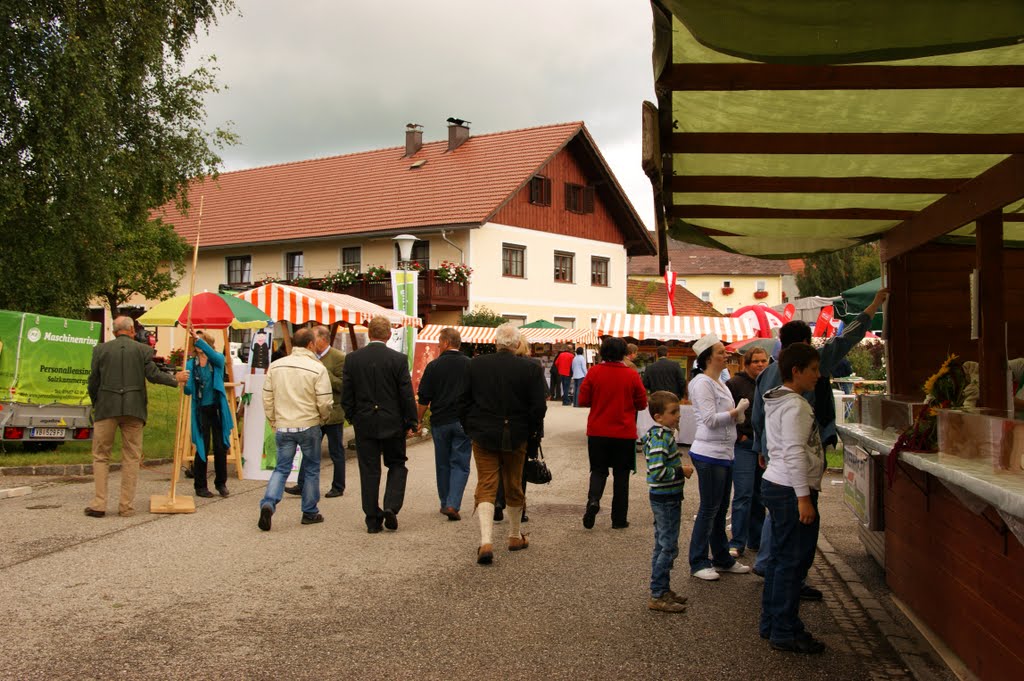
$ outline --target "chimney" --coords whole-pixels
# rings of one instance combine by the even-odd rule
[[[450,117],[446,120],[449,124],[448,128],[449,136],[447,152],[453,151],[469,139],[469,122],[458,118]]]
[[[409,123],[406,127],[405,146],[406,148],[404,157],[410,157],[416,154],[422,146],[422,137],[423,133],[421,124]]]

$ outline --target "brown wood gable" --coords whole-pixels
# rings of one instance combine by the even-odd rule
[[[573,184],[593,188],[598,179],[592,176],[588,177],[575,155],[570,144],[557,153],[537,174],[550,179],[550,205],[544,206],[531,203],[531,182],[527,182],[508,203],[495,214],[491,222],[567,236],[586,238],[623,245],[626,239],[598,190],[594,192],[593,213],[578,213],[566,210],[566,184]]]

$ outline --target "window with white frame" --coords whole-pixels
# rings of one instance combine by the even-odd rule
[[[711,295],[709,291],[702,291],[701,293],[701,297],[702,301],[706,302],[710,302],[710,299]]]
[[[677,279],[677,285],[685,288],[687,284],[685,279]]]
[[[415,263],[419,265],[422,270],[429,270],[430,251],[429,253],[429,240],[417,240],[413,245],[411,252],[409,264]],[[395,245],[395,259],[396,267],[401,265],[401,259],[400,252],[397,242]]]
[[[361,246],[353,246],[351,247],[343,247],[341,253],[341,269],[358,272],[362,269],[361,260]]]
[[[502,276],[508,277],[521,278],[525,277],[525,246],[506,243],[502,247]]]
[[[766,281],[764,280],[757,280],[756,283],[756,290],[759,291],[765,291],[766,289]]]
[[[554,255],[554,281],[559,282],[572,283],[574,280],[574,253],[556,251]]]
[[[555,316],[557,317],[553,317],[553,322],[558,325],[568,329],[577,328],[575,327],[576,317],[559,317]]]
[[[285,254],[285,279],[292,280],[302,277],[304,272],[304,256],[302,251],[297,252],[289,252]]]
[[[252,274],[252,260],[251,256],[226,257],[227,279],[228,286],[238,286],[251,284]]]
[[[723,280],[722,287],[725,288],[730,288],[732,287],[731,280]]]
[[[727,307],[725,310],[726,314],[732,314],[732,313],[734,310],[735,309],[731,307]]]
[[[501,317],[502,316],[506,318],[510,324],[517,328],[521,326],[526,323],[527,317],[524,315],[517,315],[502,313]]]
[[[592,256],[591,263],[591,286],[609,286],[609,259],[602,257]]]

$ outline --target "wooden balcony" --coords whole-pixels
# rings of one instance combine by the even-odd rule
[[[418,283],[418,316],[428,316],[431,311],[440,310],[461,310],[468,306],[468,284],[438,280],[434,271],[419,272]],[[390,309],[393,305],[391,279],[389,277],[379,280],[371,280],[361,279],[349,287],[337,290],[337,292],[357,297]],[[322,288],[322,280],[314,279],[309,284],[311,288],[318,289]]]

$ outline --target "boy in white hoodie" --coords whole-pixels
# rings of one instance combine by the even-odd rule
[[[819,530],[817,500],[824,468],[824,451],[812,408],[802,393],[813,389],[819,375],[819,354],[811,345],[797,343],[787,347],[779,357],[779,367],[783,385],[764,394],[765,424],[769,463],[762,480],[762,499],[770,514],[774,560],[769,562],[765,576],[759,635],[769,640],[773,649],[806,654],[820,653],[826,647],[806,631],[799,617],[801,579],[812,563]]]

